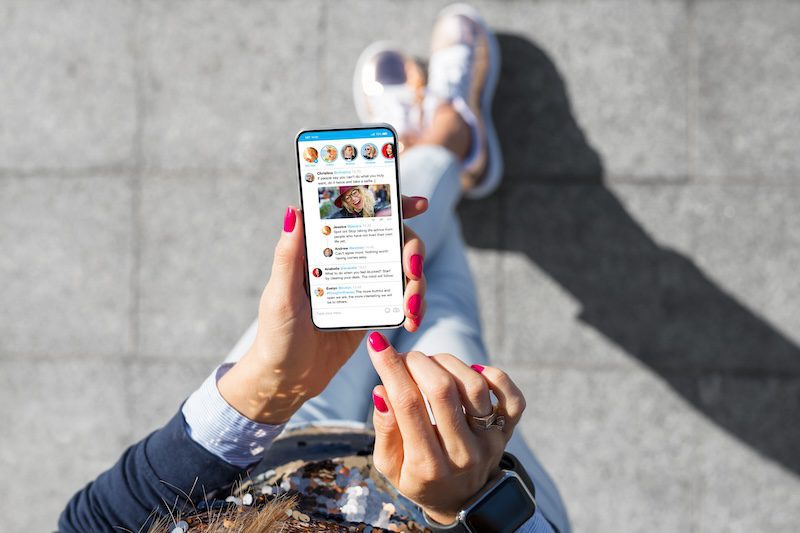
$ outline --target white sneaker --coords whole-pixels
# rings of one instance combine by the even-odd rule
[[[500,69],[500,53],[496,38],[476,9],[464,4],[454,4],[441,11],[434,26],[432,38],[432,51],[428,69],[428,85],[423,107],[426,120],[431,120],[437,107],[445,102],[449,102],[471,128],[471,149],[462,164],[462,184],[467,198],[480,198],[488,196],[499,186],[502,178],[503,166],[501,150],[491,116],[491,107]]]
[[[424,96],[425,72],[415,60],[401,52],[395,45],[387,42],[376,42],[367,47],[361,55],[357,63],[353,83],[353,97],[359,120],[364,123],[385,122],[393,126],[400,137],[417,137],[422,129],[422,101]]]

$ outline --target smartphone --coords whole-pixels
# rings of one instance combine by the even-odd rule
[[[397,156],[397,134],[389,124],[373,124],[353,127],[311,129],[298,132],[295,143],[296,147],[300,195],[305,235],[305,253],[307,280],[312,322],[320,330],[375,329],[400,327],[406,318],[403,310],[405,281],[402,265],[403,223]]]

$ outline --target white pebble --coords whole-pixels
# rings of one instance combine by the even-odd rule
[[[189,527],[187,522],[183,521],[178,521],[180,522],[177,522],[171,533],[185,533],[187,532]]]

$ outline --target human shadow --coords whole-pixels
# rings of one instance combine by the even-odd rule
[[[471,247],[522,252],[582,305],[580,319],[661,376],[671,387],[709,419],[757,451],[793,471],[800,474],[800,384],[800,348],[718,286],[688,258],[653,241],[604,182],[602,159],[591,147],[572,114],[565,84],[550,58],[529,40],[513,35],[498,36],[504,61],[493,111],[504,153],[506,173],[499,193],[481,202],[463,202],[459,209],[466,241]],[[487,207],[499,217],[487,220]]]

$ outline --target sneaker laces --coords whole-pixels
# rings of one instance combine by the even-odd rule
[[[421,110],[415,99],[411,90],[406,85],[384,85],[381,90],[369,96],[369,101],[372,119],[379,122],[386,122],[393,126],[400,136],[410,133],[419,133],[421,118]]]
[[[470,151],[461,163],[464,168],[471,166],[477,158],[483,141],[477,118],[467,103],[472,69],[474,49],[466,44],[456,44],[436,51],[431,57],[429,65],[429,76],[426,94],[423,105],[425,121],[427,126],[431,125],[436,109],[444,102],[450,102],[455,110],[464,120],[470,129],[472,141]]]
[[[451,100],[460,97],[467,101],[468,95],[474,50],[466,44],[457,44],[440,50],[434,53],[430,59],[428,89],[431,94],[442,100]]]

